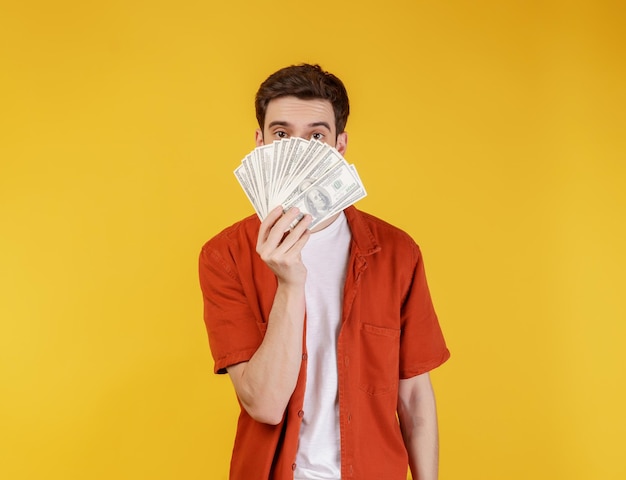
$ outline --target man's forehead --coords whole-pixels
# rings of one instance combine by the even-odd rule
[[[327,100],[318,98],[312,99],[304,99],[293,97],[279,97],[270,101],[267,107],[265,118],[265,124],[267,128],[278,125],[287,127],[291,126],[304,127],[324,127],[332,131],[335,124],[335,117],[332,104]]]
[[[320,117],[318,121],[324,121],[334,117],[334,112],[333,107],[330,101],[323,99],[302,99],[290,96],[285,96],[271,100],[268,104],[266,112],[266,116],[275,116],[279,117],[283,116],[286,118],[275,118],[278,120],[289,121],[289,117],[308,119],[313,122],[316,117]]]

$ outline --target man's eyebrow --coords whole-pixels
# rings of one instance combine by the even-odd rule
[[[279,126],[288,127],[292,125],[289,122],[281,120],[276,120],[274,121],[273,121],[268,124],[268,128],[270,128],[275,126]],[[328,122],[320,121],[319,122],[315,122],[308,124],[308,127],[320,127],[320,126],[324,127],[330,131],[331,129],[330,125]]]
[[[316,122],[309,124],[309,127],[315,127],[322,126],[328,129],[329,130],[331,130],[329,123],[321,121],[320,122]]]
[[[289,122],[285,121],[272,121],[268,126],[268,128],[270,128],[274,126],[285,126],[285,127],[290,125]]]

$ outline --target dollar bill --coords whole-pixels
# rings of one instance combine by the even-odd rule
[[[263,220],[274,207],[281,205],[285,210],[294,206],[300,209],[303,215],[308,213],[313,217],[312,228],[347,207],[366,196],[366,191],[354,166],[347,163],[343,157],[334,147],[316,140],[309,140],[293,137],[258,147],[244,157],[240,165],[233,171],[236,177],[259,218]]]
[[[242,163],[234,172],[248,199],[252,203],[253,207],[259,218],[263,218],[264,216],[260,207],[258,203],[258,194],[253,186],[251,182],[248,174],[246,170],[246,166]]]
[[[297,197],[285,205],[285,209],[296,207],[300,210],[302,216],[309,213],[313,219],[309,228],[313,228],[321,222],[365,196],[365,191],[358,178],[353,173],[349,165],[344,160],[338,163],[313,183]]]

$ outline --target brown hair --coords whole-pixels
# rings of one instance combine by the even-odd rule
[[[260,128],[263,129],[267,107],[270,101],[276,98],[286,96],[294,96],[301,99],[317,99],[328,100],[332,105],[335,117],[336,134],[344,133],[349,113],[349,101],[346,89],[341,80],[332,74],[321,69],[320,65],[301,64],[286,67],[270,75],[261,85],[256,95],[255,100],[256,115]]]

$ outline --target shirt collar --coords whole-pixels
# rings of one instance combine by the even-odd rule
[[[365,221],[362,213],[353,206],[349,206],[344,210],[351,232],[353,240],[360,255],[365,256],[371,255],[378,252],[381,248],[378,240]]]

